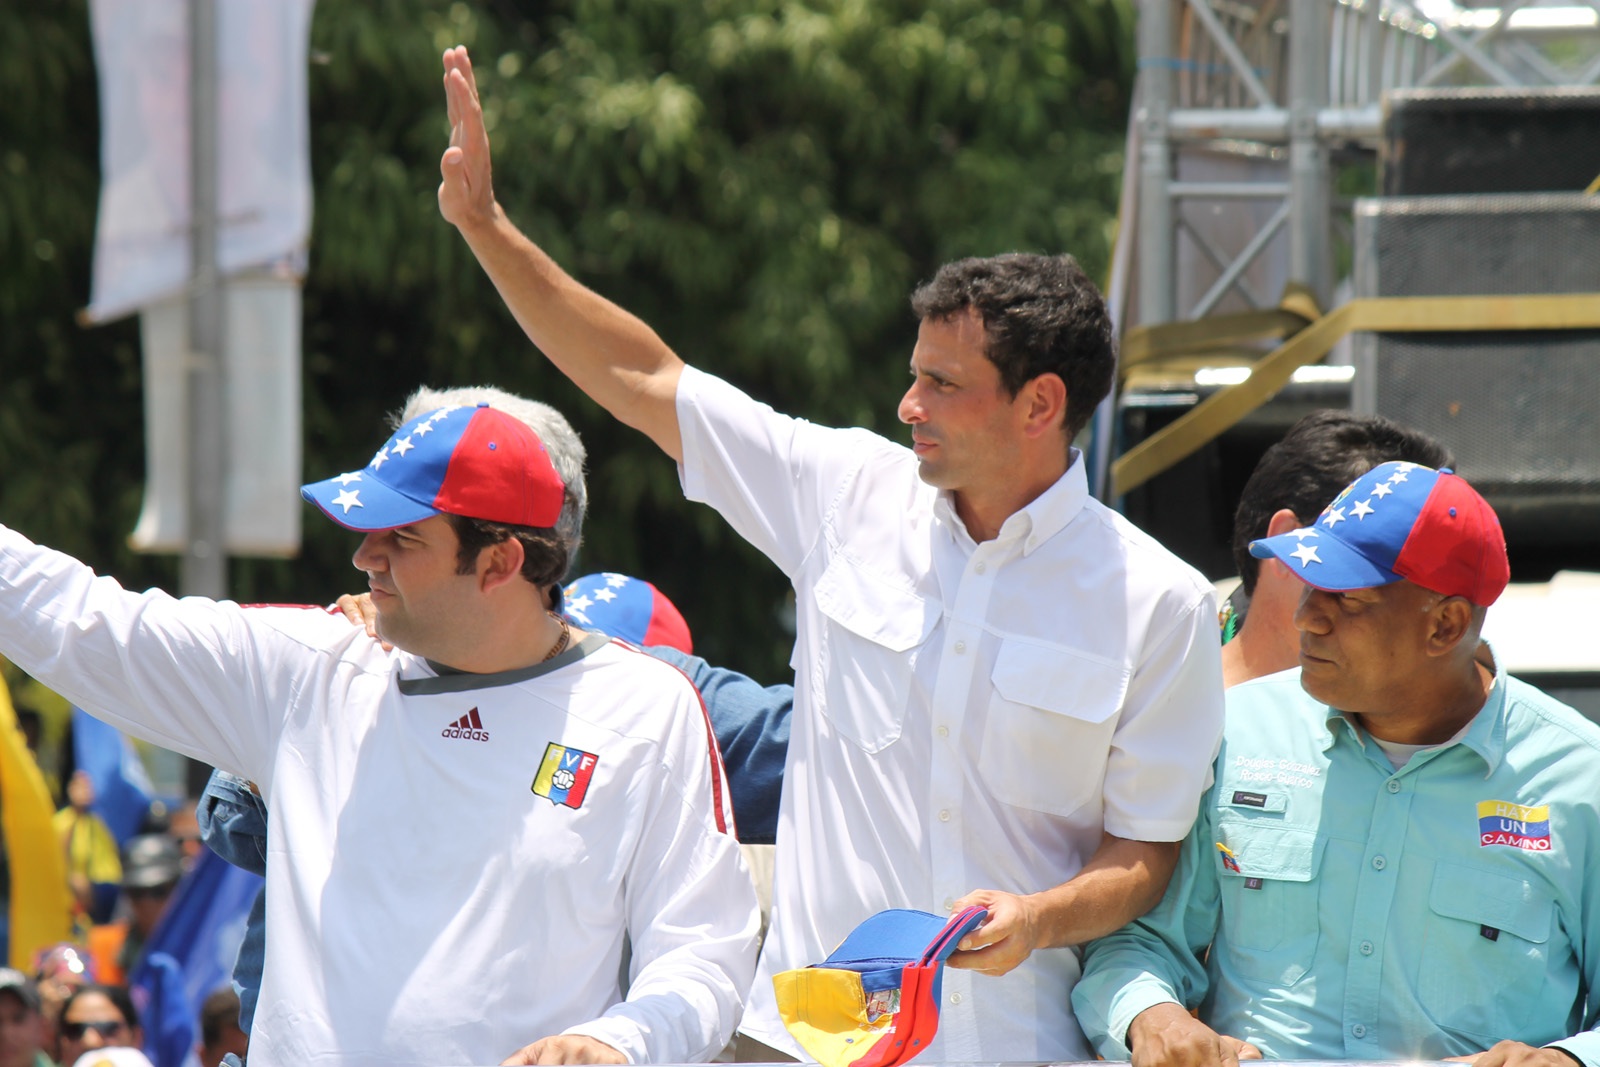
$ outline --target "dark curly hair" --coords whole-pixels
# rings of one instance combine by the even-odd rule
[[[1069,443],[1090,420],[1096,407],[1109,394],[1115,374],[1116,350],[1110,317],[1100,293],[1072,256],[1013,253],[986,258],[968,258],[948,263],[911,295],[912,309],[919,319],[947,320],[971,308],[979,314],[985,330],[987,358],[997,367],[1003,386],[1014,398],[1025,384],[1044,373],[1056,373],[1067,388],[1066,432]]]

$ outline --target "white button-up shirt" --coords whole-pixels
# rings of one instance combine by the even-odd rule
[[[1210,585],[1156,542],[1089,497],[1080,457],[1046,493],[1007,519],[993,541],[974,543],[946,495],[920,480],[913,452],[866,431],[826,429],[778,414],[717,379],[688,367],[677,393],[685,493],[714,507],[790,576],[797,594],[796,697],[779,825],[771,926],[742,1030],[775,1047],[805,1057],[780,1023],[771,975],[822,960],[862,919],[891,906],[942,912],[974,888],[1032,893],[1070,880],[1101,843],[1102,831],[1137,840],[1180,841],[1193,822],[1220,735],[1222,704],[1218,630]],[[1091,1057],[1068,1003],[1080,967],[1074,950],[1041,950],[1003,979],[947,968],[938,1039],[922,1059],[937,1061],[1071,1060]]]

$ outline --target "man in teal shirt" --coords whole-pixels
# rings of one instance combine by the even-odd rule
[[[1599,1066],[1600,972],[1600,730],[1571,709],[1503,673],[1478,637],[1484,614],[1509,579],[1503,536],[1490,506],[1458,476],[1407,463],[1385,463],[1355,481],[1310,526],[1252,544],[1258,558],[1278,558],[1307,584],[1294,623],[1301,633],[1300,668],[1230,689],[1225,734],[1214,777],[1164,900],[1144,918],[1088,946],[1073,1004],[1100,1053],[1144,1066],[1232,1064],[1239,1058],[1433,1060],[1476,1057],[1476,1065]]]

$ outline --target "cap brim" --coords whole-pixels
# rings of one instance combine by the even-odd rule
[[[1300,580],[1316,588],[1334,591],[1343,591],[1387,585],[1402,580],[1402,576],[1375,564],[1336,537],[1313,528],[1302,528],[1295,531],[1250,542],[1250,553],[1255,559],[1278,559]]]
[[[417,502],[363,472],[357,471],[302,486],[301,495],[336,523],[348,529],[364,532],[387,530],[423,521],[439,513],[437,509]]]

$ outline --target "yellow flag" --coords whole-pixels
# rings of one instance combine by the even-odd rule
[[[41,772],[21,733],[5,683],[0,679],[0,828],[10,860],[10,966],[31,973],[33,956],[39,949],[71,937],[71,899],[67,884],[63,851],[52,827],[53,804]]]

